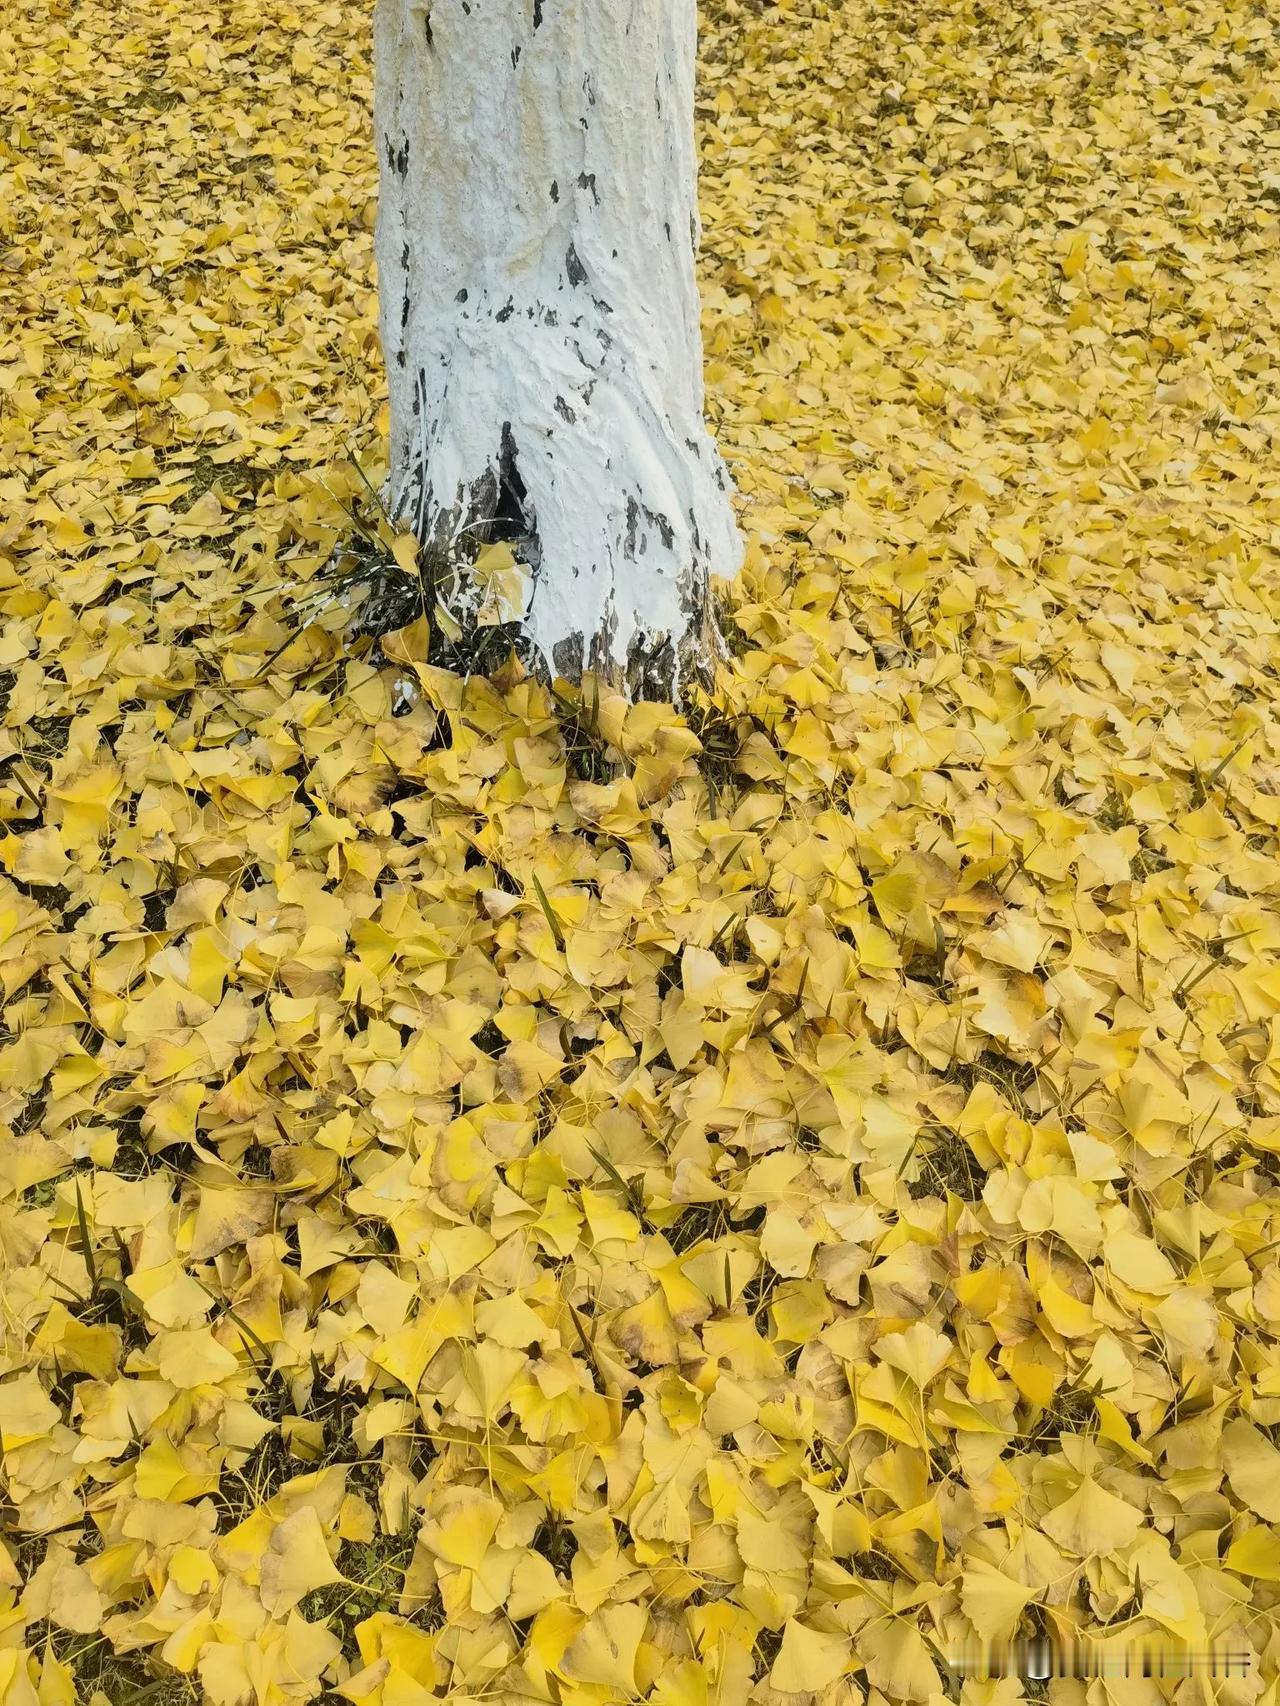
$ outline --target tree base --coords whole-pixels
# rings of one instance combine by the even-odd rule
[[[684,685],[709,680],[723,651],[710,595],[710,576],[736,573],[741,556],[725,470],[701,419],[673,419],[679,411],[656,400],[643,367],[602,325],[590,329],[582,312],[565,328],[557,309],[528,309],[516,342],[482,302],[417,350],[416,417],[422,425],[411,457],[393,476],[390,512],[423,542],[424,576],[447,619],[431,624],[441,657],[492,656],[492,643],[479,625],[482,593],[470,570],[480,548],[498,539],[512,543],[527,570],[527,599],[518,624],[505,635],[535,674],[578,679],[588,670],[632,694],[678,699]],[[456,625],[466,643],[447,637]]]
[[[649,643],[637,635],[625,659],[613,658],[600,636],[569,635],[557,645],[557,659],[550,663],[520,622],[481,624],[473,619],[453,638],[432,603],[432,581],[425,569],[422,583],[389,561],[373,564],[359,578],[368,589],[347,631],[349,641],[371,638],[376,642],[426,616],[428,631],[427,663],[458,674],[493,677],[506,668],[513,654],[526,674],[550,686],[559,677],[578,683],[588,672],[632,701],[670,701],[679,708],[695,688],[713,689],[717,665],[731,654],[715,612],[714,600],[708,597],[701,622],[677,643],[664,636]],[[373,661],[388,661],[378,645]],[[335,551],[335,560],[348,555],[345,546]],[[424,608],[422,586],[426,584],[428,603]]]

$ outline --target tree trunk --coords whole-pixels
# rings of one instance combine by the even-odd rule
[[[677,690],[715,642],[707,576],[736,574],[741,556],[726,472],[705,426],[695,261],[698,232],[693,128],[695,0],[378,0],[375,27],[375,126],[381,167],[377,244],[383,346],[390,384],[391,506],[423,543],[433,575],[458,571],[485,538],[522,538],[521,558],[531,566],[522,630],[554,673],[575,677],[590,668],[631,686]]]

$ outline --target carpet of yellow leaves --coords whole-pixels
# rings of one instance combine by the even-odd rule
[[[365,6],[316,0],[12,0],[0,25],[0,758],[0,1263],[0,1706],[143,1701],[548,1704],[929,1701],[958,1642],[1083,1626],[1253,1652],[1249,1678],[1211,1686],[1231,1706],[1278,1700],[1280,1576],[1280,730],[1276,717],[1280,558],[1280,47],[1266,0],[723,4],[705,23],[700,101],[710,406],[749,507],[735,664],[715,705],[687,718],[609,700],[567,708],[512,670],[491,683],[404,664],[417,689],[342,653],[332,609],[295,634],[289,612],[323,564],[380,445]],[[974,1699],[1017,1700],[1011,1682],[967,1685]]]

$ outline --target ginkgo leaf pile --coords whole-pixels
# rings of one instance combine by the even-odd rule
[[[949,1649],[1039,1625],[1250,1651],[1250,1676],[1212,1685],[1229,1702],[1277,1701],[1280,1587],[1280,730],[1278,724],[1280,49],[1268,7],[1231,0],[728,4],[705,20],[700,97],[710,406],[747,503],[733,666],[695,713],[425,667],[420,626],[387,641],[393,669],[343,655],[341,610],[307,595],[376,467],[380,438],[366,7],[281,0],[13,0],[0,24],[0,605],[3,609],[0,1135],[0,1706],[142,1699],[405,1706],[435,1698],[581,1705],[929,1701]]]

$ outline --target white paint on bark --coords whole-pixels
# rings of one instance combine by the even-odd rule
[[[500,484],[519,495],[536,562],[525,629],[552,667],[569,674],[582,667],[625,668],[640,648],[655,654],[670,639],[678,672],[706,630],[708,575],[734,575],[742,559],[725,469],[705,426],[695,261],[698,234],[694,137],[695,0],[378,0],[375,25],[375,126],[381,160],[377,244],[383,344],[390,386],[392,504],[428,547],[454,549],[464,531],[492,515]]]

